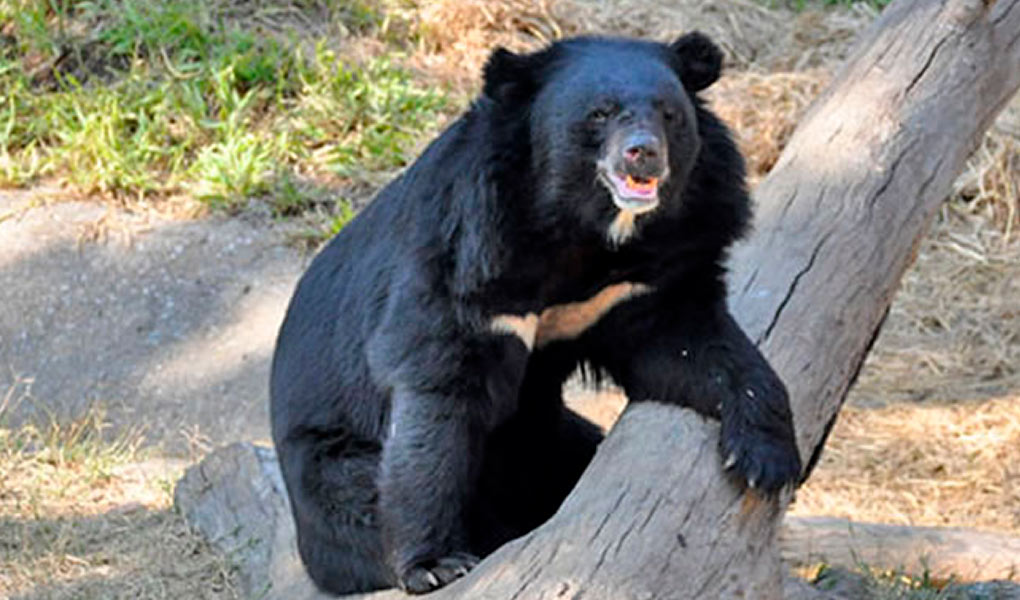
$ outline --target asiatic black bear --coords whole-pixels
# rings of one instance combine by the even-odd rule
[[[751,211],[742,160],[724,124],[695,96],[719,77],[722,54],[708,38],[693,32],[669,44],[609,38],[570,38],[528,55],[495,50],[486,66],[481,97],[318,254],[298,285],[277,341],[271,376],[271,426],[297,525],[299,549],[312,579],[323,589],[338,594],[394,586],[416,593],[431,591],[459,577],[496,546],[537,526],[554,512],[586,467],[601,437],[599,430],[563,406],[561,384],[580,364],[622,385],[631,401],[654,401],[686,406],[721,420],[721,460],[749,484],[771,492],[798,479],[801,469],[785,387],[727,311],[723,264],[728,246],[744,232]]]

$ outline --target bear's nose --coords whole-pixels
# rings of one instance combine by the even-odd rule
[[[638,164],[644,161],[657,158],[660,154],[659,141],[654,135],[646,131],[639,131],[631,134],[625,140],[623,151],[624,157],[627,162],[633,164]]]

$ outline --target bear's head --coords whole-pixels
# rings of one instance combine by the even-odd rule
[[[590,233],[596,230],[616,246],[628,241],[636,229],[636,221],[653,218],[657,212],[677,210],[702,145],[698,105],[693,95],[719,79],[723,53],[704,35],[696,32],[683,35],[671,44],[610,38],[576,38],[558,42],[537,53],[515,54],[501,48],[493,52],[485,68],[484,94],[500,110],[513,111],[516,120],[526,124],[517,135],[526,136],[535,197],[541,213],[581,222]]]

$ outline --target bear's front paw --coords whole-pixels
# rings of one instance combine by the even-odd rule
[[[745,421],[736,423],[723,418],[720,444],[725,469],[736,473],[746,481],[749,487],[763,490],[768,493],[776,492],[788,484],[794,484],[799,480],[801,472],[801,461],[791,429],[788,433],[757,428]]]
[[[478,557],[467,553],[458,552],[442,558],[428,561],[409,567],[399,578],[399,586],[406,592],[412,594],[424,594],[438,589],[467,574],[479,561]]]

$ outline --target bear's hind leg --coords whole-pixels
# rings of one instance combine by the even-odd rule
[[[346,594],[392,587],[396,581],[383,559],[381,536],[375,506],[378,495],[375,482],[379,466],[380,451],[379,444],[348,439],[338,441],[308,440],[288,443],[280,452],[281,465],[288,483],[297,533],[298,548],[309,575],[319,588],[333,594]]]
[[[471,505],[470,532],[472,549],[480,556],[485,556],[503,544],[536,528],[553,515],[573,488],[589,463],[603,437],[601,429],[564,406],[552,406],[543,418],[523,413],[498,430],[489,438],[479,483],[479,490]]]
[[[470,554],[465,525],[466,508],[475,488],[487,428],[469,394],[460,395],[419,392],[399,388],[393,392],[388,435],[382,452],[379,479],[379,516],[386,559],[395,574],[398,586],[406,592],[416,594],[425,593],[443,586],[467,573],[478,560]]]

